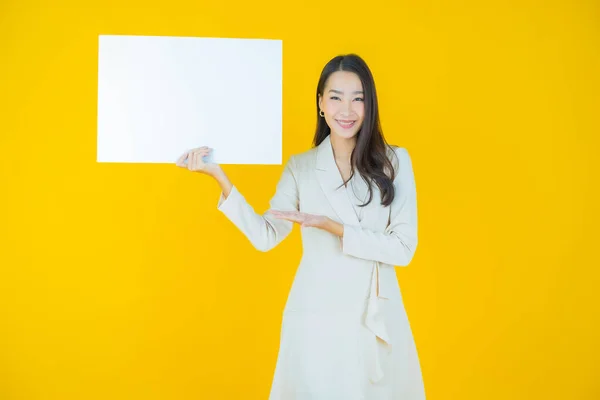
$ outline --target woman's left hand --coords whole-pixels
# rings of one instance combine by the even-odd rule
[[[313,227],[325,230],[331,233],[339,236],[343,236],[343,225],[336,222],[325,216],[305,213],[297,211],[286,211],[270,210],[269,212],[277,218],[287,220],[298,224],[303,227]]]
[[[311,227],[322,228],[326,225],[328,218],[324,216],[319,215],[309,214],[297,211],[284,211],[272,210],[269,212],[279,219],[284,219],[292,222],[297,223],[303,227]]]

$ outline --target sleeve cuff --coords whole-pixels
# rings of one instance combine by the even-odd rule
[[[222,191],[217,204],[217,209],[222,212],[226,214],[233,208],[235,207],[235,203],[237,203],[241,195],[234,185],[226,199]]]
[[[354,256],[356,251],[359,247],[360,243],[359,237],[360,237],[358,230],[361,228],[345,224],[344,227],[344,231],[343,235],[341,239],[342,247],[342,251],[344,254]]]

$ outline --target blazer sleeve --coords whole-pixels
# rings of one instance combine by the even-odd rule
[[[258,214],[234,185],[227,199],[221,192],[217,208],[240,230],[257,250],[265,252],[271,250],[290,234],[293,227],[293,222],[276,218],[267,212],[263,214]],[[270,209],[285,211],[298,211],[299,200],[297,182],[294,173],[294,157],[292,156],[285,165],[277,185],[275,192],[270,201]]]
[[[417,201],[415,179],[410,155],[406,149],[400,147],[395,149],[398,160],[398,169],[394,180],[395,196],[391,205],[389,223],[384,232],[377,232],[357,226],[344,225],[344,231],[342,239],[342,252],[348,255],[363,259],[376,261],[395,266],[407,266],[411,261],[415,253],[418,241],[417,228]]]

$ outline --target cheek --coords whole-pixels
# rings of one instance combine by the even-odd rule
[[[338,106],[338,102],[328,99],[327,101],[326,99],[325,105],[326,109],[329,114],[334,114],[337,112]]]
[[[360,119],[364,118],[364,103],[362,102],[357,102],[354,108],[354,112],[358,115]]]

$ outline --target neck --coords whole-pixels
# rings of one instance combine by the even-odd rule
[[[341,138],[333,133],[331,133],[330,138],[334,154],[336,161],[350,162],[351,154],[356,144],[356,138],[354,137],[347,139]]]

